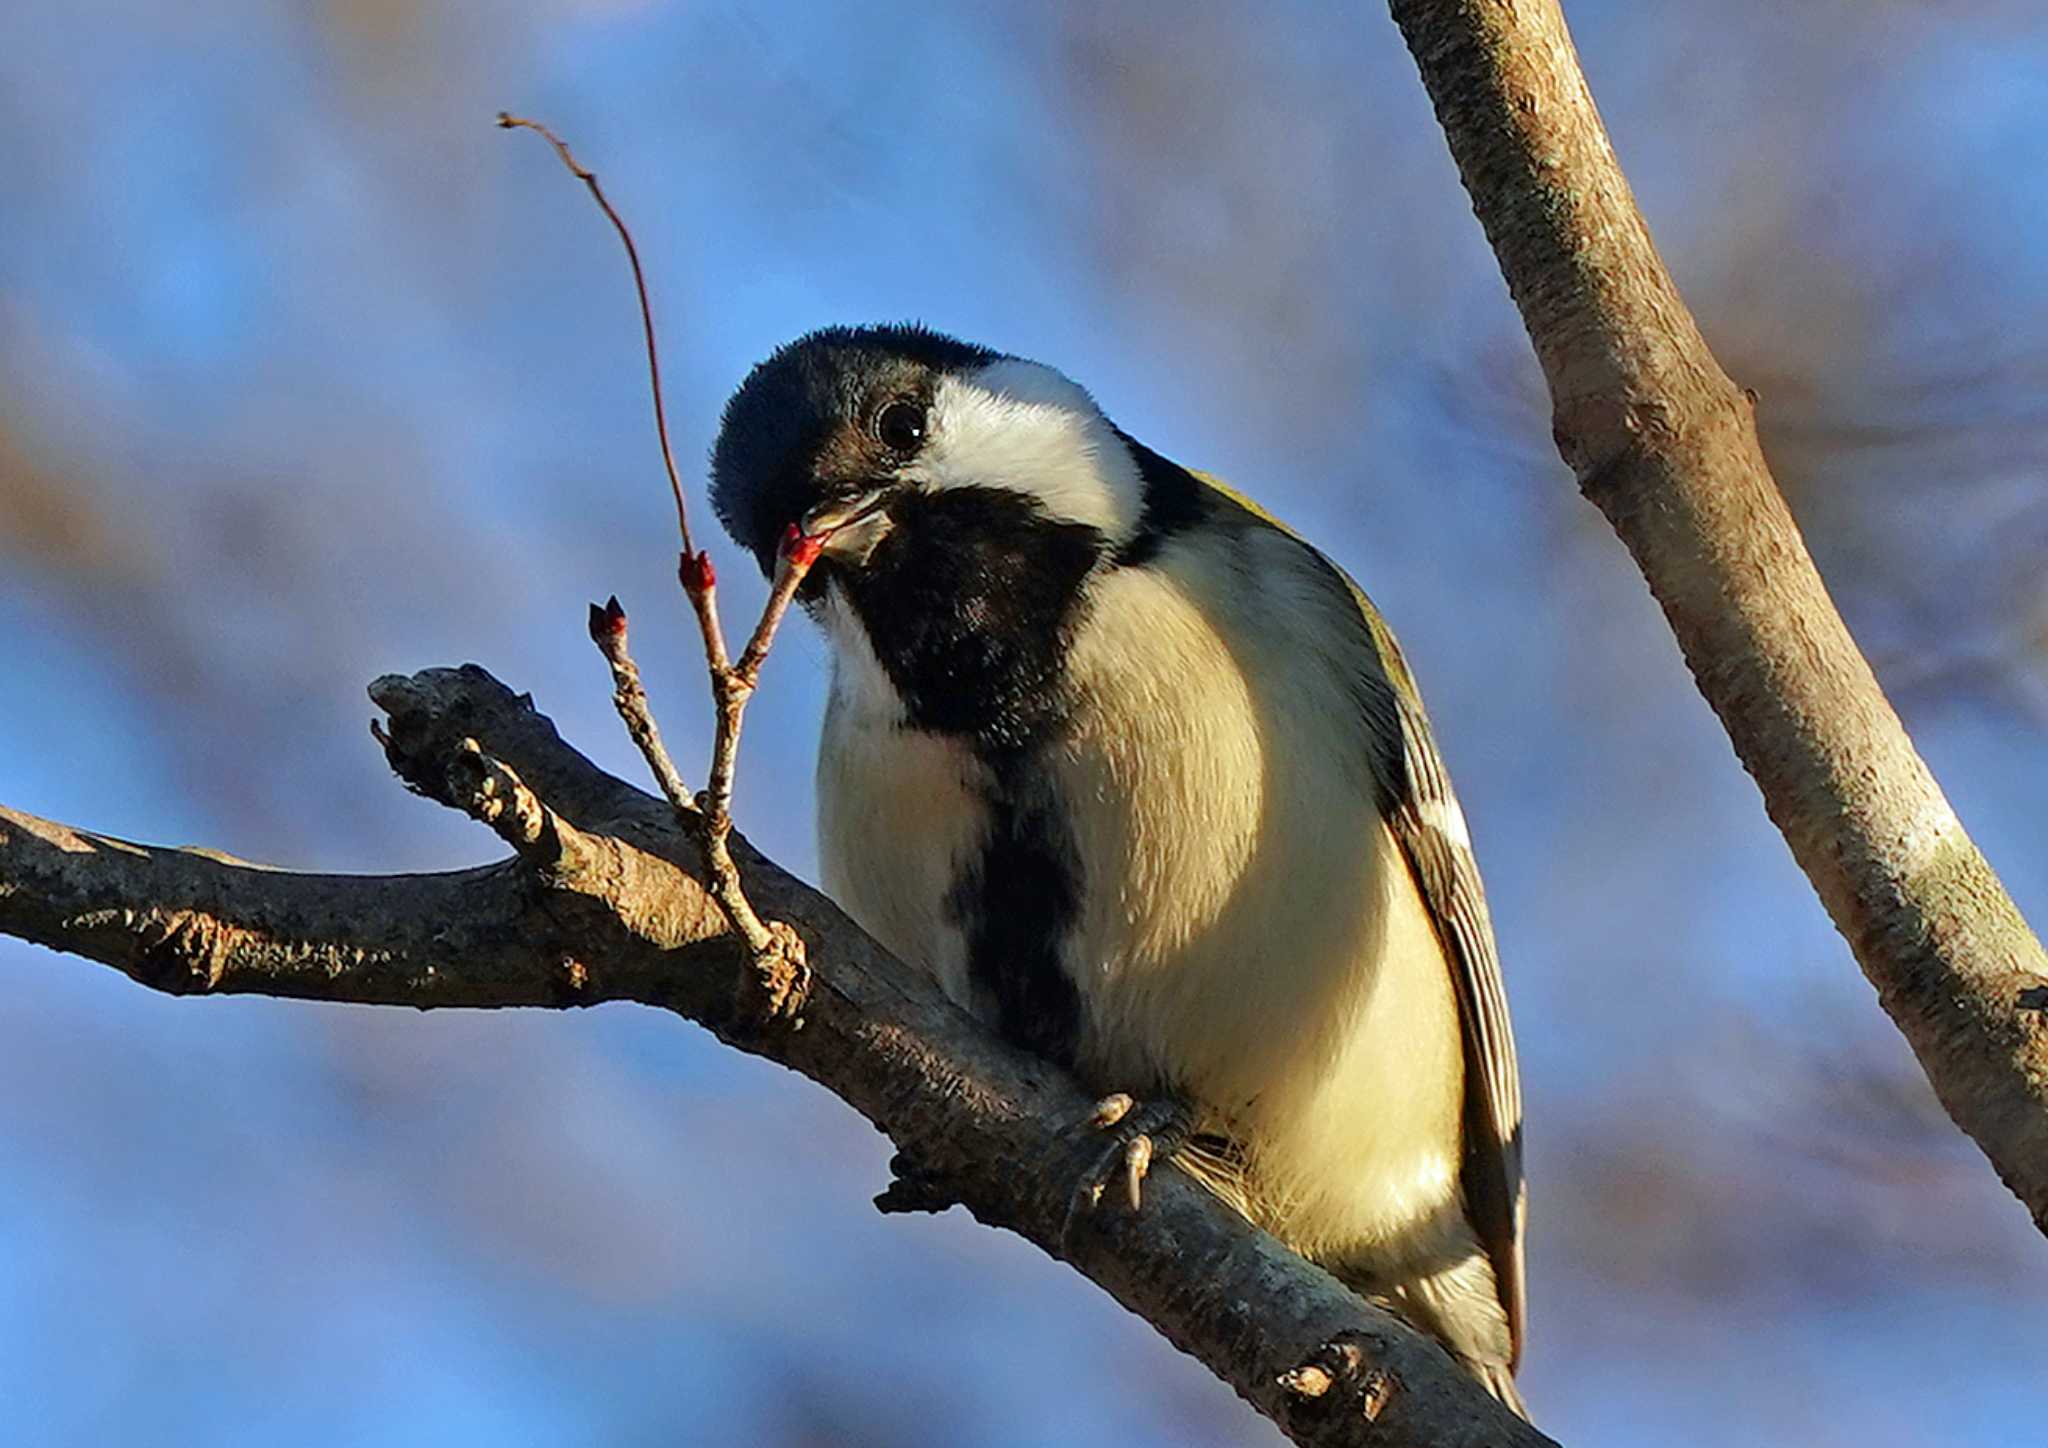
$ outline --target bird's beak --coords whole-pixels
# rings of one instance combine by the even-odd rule
[[[799,525],[803,534],[820,541],[826,553],[865,555],[886,529],[887,520],[881,513],[895,492],[893,487],[879,486],[859,493],[821,503],[806,513]]]

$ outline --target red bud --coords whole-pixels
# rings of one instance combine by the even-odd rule
[[[716,571],[709,554],[705,552],[699,552],[693,556],[686,553],[682,555],[679,564],[679,576],[682,586],[693,596],[699,595],[713,588],[716,582]]]
[[[814,564],[822,552],[825,540],[823,536],[805,534],[793,523],[783,537],[781,551],[794,567],[804,571]]]
[[[589,631],[593,640],[602,644],[608,638],[621,636],[625,633],[627,621],[626,613],[616,597],[612,596],[605,605],[591,604],[589,610]]]

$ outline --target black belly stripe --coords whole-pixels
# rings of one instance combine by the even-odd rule
[[[1103,560],[1106,542],[1091,526],[1048,518],[1033,499],[1009,490],[962,486],[901,498],[891,512],[892,527],[861,568],[835,575],[904,708],[908,727],[962,740],[987,767],[988,836],[983,850],[949,885],[945,908],[966,938],[970,1005],[985,1022],[1015,1043],[1063,1064],[1073,1064],[1081,1031],[1082,998],[1062,964],[1062,948],[1078,914],[1079,870],[1066,826],[1033,778],[1034,758],[1058,733],[1067,705],[1062,671],[1074,628],[1085,609],[1085,582]]]
[[[1121,434],[1144,484],[1141,517],[1121,549],[1091,525],[1049,517],[1036,499],[1007,488],[965,486],[907,494],[891,505],[891,527],[861,567],[815,574],[843,589],[914,728],[964,740],[989,770],[989,836],[980,856],[951,883],[945,906],[966,937],[969,993],[976,1013],[1011,1041],[1067,1066],[1075,1065],[1083,1024],[1083,1001],[1063,956],[1078,918],[1083,881],[1069,829],[1043,783],[1033,778],[1036,757],[1058,736],[1073,703],[1064,671],[1075,631],[1086,617],[1089,580],[1105,567],[1143,566],[1171,539],[1207,517],[1209,491],[1187,471]]]
[[[966,926],[969,982],[977,1008],[1004,1037],[1070,1068],[1076,1060],[1081,1024],[1081,999],[1062,959],[1062,948],[1078,916],[1078,863],[1064,826],[1043,804],[1020,802],[1017,794],[1025,766],[1015,761],[995,766],[996,783],[988,801],[992,818],[987,843],[979,859],[953,884],[950,903],[954,916]]]

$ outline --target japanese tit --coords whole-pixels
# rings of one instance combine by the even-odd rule
[[[799,597],[833,643],[834,669],[817,774],[825,887],[860,925],[999,1033],[1070,1068],[1093,1089],[1159,1104],[1125,1124],[1157,1133],[1189,1172],[1291,1247],[1428,1332],[1515,1411],[1524,1308],[1521,1104],[1515,1053],[1491,927],[1464,820],[1396,640],[1362,591],[1322,554],[1220,482],[1177,465],[1119,430],[1080,387],[1050,368],[909,325],[825,329],[784,347],[752,371],[727,406],[713,456],[712,501],[728,532],[769,570],[792,523],[824,544]]]

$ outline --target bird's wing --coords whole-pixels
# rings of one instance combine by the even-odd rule
[[[1465,1139],[1462,1172],[1468,1215],[1490,1260],[1512,1335],[1513,1365],[1519,1363],[1525,1324],[1523,1229],[1526,1214],[1520,1085],[1514,1041],[1490,918],[1465,822],[1414,683],[1391,631],[1360,587],[1342,570],[1256,504],[1209,475],[1195,473],[1221,503],[1292,537],[1315,558],[1321,572],[1345,590],[1370,643],[1377,676],[1361,680],[1366,709],[1378,725],[1398,724],[1398,751],[1384,726],[1385,746],[1371,762],[1385,793],[1389,824],[1408,861],[1451,965],[1460,1011],[1466,1067]]]

